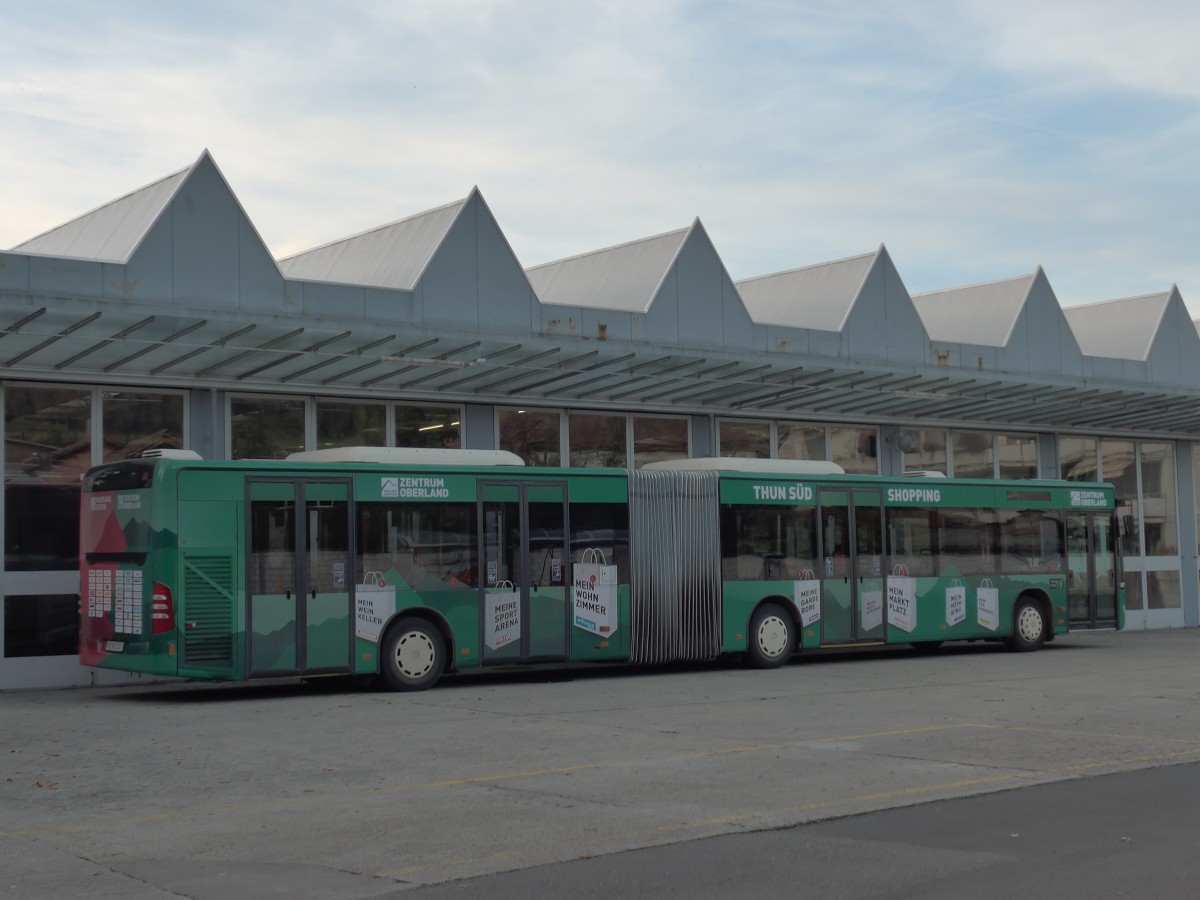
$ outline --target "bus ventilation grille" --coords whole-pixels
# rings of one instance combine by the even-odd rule
[[[183,562],[184,576],[184,595],[182,599],[180,621],[183,637],[183,666],[190,668],[229,669],[233,667],[233,643],[235,596],[233,581],[233,558],[227,555],[209,556],[185,554]]]

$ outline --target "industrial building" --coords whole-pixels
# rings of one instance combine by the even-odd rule
[[[293,451],[351,444],[508,449],[535,465],[628,466],[674,457],[719,455],[831,459],[852,472],[893,474],[919,468],[963,476],[1105,480],[1117,485],[1127,587],[1127,624],[1132,630],[1200,625],[1197,555],[1200,476],[1200,339],[1178,290],[1063,309],[1041,267],[1005,280],[911,295],[886,248],[734,282],[699,219],[670,232],[526,268],[516,257],[482,193],[286,258],[275,259],[208,152],[193,164],[0,254],[0,349],[4,418],[4,567],[0,577],[0,689],[92,684],[99,675],[77,663],[79,475],[91,465],[163,447],[190,448],[209,458],[281,457]]]

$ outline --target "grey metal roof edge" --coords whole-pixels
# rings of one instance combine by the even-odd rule
[[[641,311],[643,315],[648,314],[652,306],[663,286],[669,274],[676,265],[683,250],[698,228],[703,232],[719,261],[720,256],[703,226],[697,216],[686,230],[686,234],[675,251],[671,259],[665,267],[658,281]],[[724,265],[722,260],[722,268],[724,272]]]
[[[138,187],[29,238],[7,251],[32,256],[60,258],[119,264],[126,264],[138,248],[148,232],[159,220],[164,210],[168,208],[187,178],[182,178],[166,200],[158,213],[133,244],[133,248],[127,256],[122,259],[98,259],[90,257],[75,257],[58,254],[30,252],[17,249],[23,245],[37,240],[76,222],[91,216],[113,205],[171,179],[192,171],[208,152],[206,149],[195,162]]]
[[[1148,340],[1140,356],[1135,358],[1111,357],[1083,352],[1084,356],[1093,359],[1128,359],[1135,362],[1148,362],[1155,343],[1160,333],[1167,310],[1170,304],[1172,291],[1168,290],[1081,304],[1062,308],[1064,316],[1078,345],[1079,341],[1071,322],[1069,313],[1082,313],[1084,318],[1089,318],[1092,311],[1117,304],[1125,304],[1137,301],[1158,300],[1162,301],[1157,320],[1148,332]]]
[[[736,287],[750,282],[763,280],[824,267],[842,264],[863,259],[869,257],[878,257],[882,244],[876,250],[841,258],[760,275],[734,281]]]
[[[411,292],[415,292],[417,287],[421,282],[432,262],[445,242],[447,237],[462,217],[473,199],[477,198],[482,199],[478,186],[474,185],[466,197],[459,201],[459,207],[451,218],[439,239],[437,245],[425,260],[408,289]],[[454,203],[444,204],[436,210],[427,211],[426,215],[436,211],[449,209]]]
[[[566,257],[524,268],[527,273],[552,266],[568,263],[573,261],[611,252],[625,248],[679,234],[684,234],[692,230],[693,225],[667,231],[662,233],[644,237]]]
[[[929,297],[1001,284],[1008,282],[1015,282],[1025,279],[1030,279],[1031,286],[1038,273],[1043,271],[1040,264],[1034,272],[1019,275],[939,289],[930,291],[926,291],[909,295],[915,304],[917,300]]]
[[[233,189],[210,151],[206,148],[193,166],[193,171],[206,157],[211,164],[218,177],[225,186],[234,202],[245,223],[250,227],[251,231],[282,278],[283,274],[274,255],[270,250],[251,218],[247,213],[237,194]],[[169,208],[174,199],[173,194],[170,202],[164,205],[164,211]],[[176,193],[187,181],[187,177],[181,181]]]
[[[886,252],[884,244],[882,242],[873,255],[871,263],[866,269],[850,302],[847,306],[843,317],[838,329],[839,334],[844,333],[850,317],[854,310],[862,294],[868,279],[876,270],[880,263],[881,255]],[[863,258],[869,254],[864,254],[860,257],[850,258],[851,260]],[[920,317],[918,312],[918,321]]]
[[[281,264],[297,257],[306,255],[375,233],[392,227],[401,224],[445,210],[456,205],[464,206],[472,194],[468,196],[398,219],[357,232],[353,234],[337,238],[318,245],[278,259],[277,263]],[[478,190],[473,188],[472,195]],[[458,220],[456,215],[452,222]]]

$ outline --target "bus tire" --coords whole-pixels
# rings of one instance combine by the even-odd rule
[[[1012,636],[1009,643],[1013,650],[1024,652],[1037,650],[1044,644],[1048,624],[1046,614],[1041,604],[1035,598],[1024,596],[1019,597],[1014,608]]]
[[[436,627],[424,619],[413,617],[407,617],[398,621],[388,630],[380,648],[380,663],[382,675],[387,686],[395,691],[419,691],[429,688],[439,679],[445,668],[447,650],[445,641]]]
[[[782,607],[772,602],[760,606],[751,617],[748,636],[746,663],[751,668],[765,669],[781,666],[792,656],[796,646],[796,630],[794,620]]]

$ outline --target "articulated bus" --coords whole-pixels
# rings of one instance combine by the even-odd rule
[[[503,451],[343,448],[294,454],[285,461],[205,461],[187,451],[151,451],[150,457],[102,465],[87,472],[82,496],[80,660],[85,665],[187,679],[236,680],[290,676],[376,676],[394,690],[424,690],[447,672],[490,666],[600,662],[644,664],[709,660],[736,653],[751,667],[778,667],[798,651],[903,643],[930,650],[946,641],[998,641],[1029,651],[1071,630],[1123,627],[1123,582],[1115,538],[1113,489],[1109,484],[848,476],[834,463],[714,458],[650,464],[638,470],[533,468]]]

